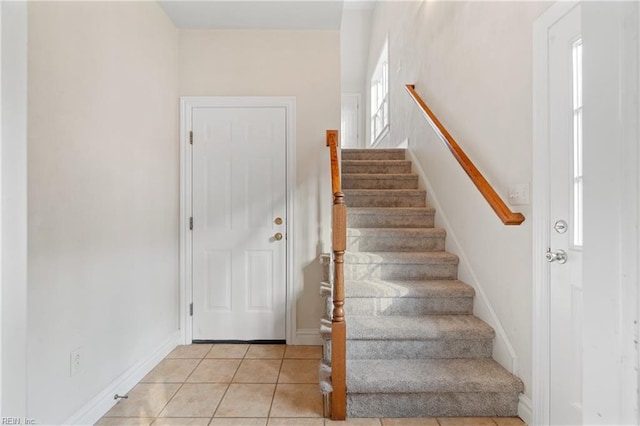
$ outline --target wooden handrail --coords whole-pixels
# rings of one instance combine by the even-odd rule
[[[520,225],[526,218],[520,213],[511,211],[491,185],[485,178],[447,130],[428,107],[415,90],[415,85],[407,84],[406,89],[415,102],[419,105],[433,129],[441,135],[443,142],[459,163],[502,222],[506,225]]]
[[[334,194],[341,191],[340,171],[340,167],[338,159],[338,130],[326,130],[326,144],[330,149],[331,171],[332,190],[332,194]]]
[[[346,325],[344,311],[344,255],[346,248],[346,232],[347,220],[346,207],[340,181],[340,168],[338,160],[338,130],[327,130],[326,135],[327,145],[330,149],[333,200],[332,223],[332,239],[334,263],[332,328],[331,339],[331,374],[332,382],[331,405],[331,419],[336,420],[344,420],[346,416]]]

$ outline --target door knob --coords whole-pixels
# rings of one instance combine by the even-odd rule
[[[274,235],[275,240],[279,241],[282,240],[283,236],[281,232],[280,234],[279,232]]]
[[[546,260],[551,263],[552,262],[556,262],[556,260],[559,264],[563,264],[566,263],[567,259],[567,255],[565,251],[560,249],[555,252],[551,252],[551,251],[549,248],[545,256]]]

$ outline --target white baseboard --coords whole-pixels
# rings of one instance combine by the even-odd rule
[[[451,227],[430,183],[419,161],[411,149],[407,149],[415,171],[419,176],[419,180],[426,190],[428,195],[432,202],[433,206],[440,214],[439,219],[446,231],[447,240],[454,248],[453,252],[459,257],[459,267],[465,269],[469,276],[471,282],[467,282],[476,290],[476,299],[479,303],[480,307],[480,312],[473,312],[479,317],[490,325],[495,331],[494,349],[493,358],[500,364],[513,374],[518,376],[518,357],[498,317],[469,261],[456,236],[455,230]]]
[[[294,345],[322,345],[323,343],[319,330],[320,324],[317,329],[299,329],[296,331]]]
[[[127,370],[79,410],[65,421],[63,425],[93,425],[117,403],[113,398],[115,394],[125,395],[147,374],[180,343],[180,332],[177,331],[169,336],[162,342],[146,357],[137,362]]]
[[[533,425],[532,404],[532,400],[527,396],[521,393],[519,397],[518,410],[518,416],[528,425]]]

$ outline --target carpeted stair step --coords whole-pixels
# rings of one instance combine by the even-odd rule
[[[347,359],[413,359],[436,358],[481,358],[492,357],[492,340],[495,334],[492,328],[473,315],[428,315],[424,316],[349,316],[347,326]]]
[[[349,160],[405,160],[405,149],[342,149],[341,156],[342,161]]]
[[[457,279],[458,256],[445,252],[346,252],[344,258],[345,262],[344,269],[345,280],[395,279],[408,280],[422,280]]]
[[[405,360],[347,360],[347,417],[414,417],[457,416],[517,416],[518,398],[524,387],[522,382],[490,358],[480,359],[427,359]]]
[[[411,173],[411,162],[405,160],[405,151],[396,149],[372,150],[342,150],[342,182],[347,208],[347,251],[344,256],[345,304],[347,331],[347,417],[515,416],[517,412],[519,395],[523,390],[523,383],[491,359],[495,333],[491,327],[473,315],[474,289],[457,279],[458,257],[445,251],[445,230],[434,227],[434,209],[426,206],[426,192],[419,189],[418,176]],[[326,302],[327,316],[322,320],[321,331],[324,341],[323,361],[320,372],[322,392],[330,391],[331,323],[328,315],[332,309],[330,287],[323,285],[321,292]]]
[[[391,280],[359,280],[359,281],[345,281],[345,311],[348,318],[352,315],[419,315],[442,314],[471,314],[473,309],[474,289],[466,283],[456,280],[413,281]]]
[[[440,228],[347,228],[347,251],[443,251],[445,247],[445,241],[446,233],[444,229]]]
[[[344,200],[346,205],[350,207],[426,207],[426,191],[417,189],[403,190],[382,190],[346,189],[343,192],[345,196]]]
[[[359,174],[342,174],[342,189],[418,189],[418,175],[414,174],[370,174],[363,173]]]
[[[381,173],[404,174],[411,173],[411,161],[399,160],[343,160],[341,163],[341,170],[343,174],[368,173],[381,174]]]
[[[402,208],[395,207],[377,208],[348,206],[347,213],[347,218],[348,226],[354,228],[399,228],[408,227],[412,228],[423,227],[433,227],[435,211],[432,207],[408,207]]]

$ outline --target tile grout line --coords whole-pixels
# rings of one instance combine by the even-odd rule
[[[241,367],[247,352],[248,352],[249,346],[248,346],[246,351],[242,358],[229,382],[225,391],[218,402],[218,403],[211,417],[211,419],[209,423],[210,424],[212,423],[215,416],[230,387],[233,382],[233,380]]]
[[[160,415],[180,391],[184,386],[188,379],[198,367],[202,362],[206,358],[203,356],[193,369],[187,376],[180,385],[174,394],[168,400],[162,408],[154,417],[150,425],[153,425],[160,416]],[[177,359],[199,359],[197,358],[174,358]],[[164,360],[169,359],[175,359],[173,358],[169,358],[165,357]],[[206,353],[208,354],[211,349]]]
[[[174,394],[167,402],[154,418],[150,424],[150,426],[154,424],[159,417],[159,416],[178,393],[183,387],[187,382],[187,381],[206,357],[211,351],[213,347],[213,344],[209,349],[202,357],[191,372],[187,376]],[[168,356],[164,359],[199,359],[197,358],[168,358]]]
[[[284,357],[286,353],[286,345],[285,347],[285,351],[283,351],[282,357],[280,360],[280,366],[276,380],[271,400],[271,402],[267,416],[266,426],[269,424],[271,416],[271,412],[272,410],[276,392],[278,388],[278,385],[284,362]]]

